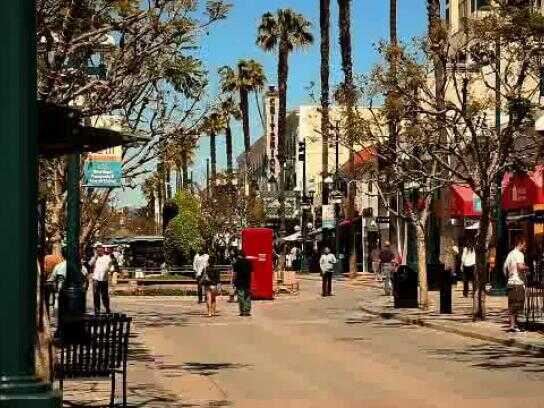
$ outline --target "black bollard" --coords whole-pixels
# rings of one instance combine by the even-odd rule
[[[451,271],[447,270],[442,266],[440,273],[440,314],[452,314],[452,280]]]

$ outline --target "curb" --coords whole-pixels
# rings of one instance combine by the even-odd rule
[[[520,341],[516,339],[505,339],[465,329],[460,329],[449,325],[431,322],[420,318],[415,318],[404,316],[398,313],[386,312],[378,312],[359,304],[359,308],[363,311],[372,315],[374,315],[386,320],[393,319],[409,324],[430,328],[435,330],[454,334],[469,338],[491,342],[510,347],[514,347],[526,350],[531,352],[544,353],[544,345],[539,345]]]

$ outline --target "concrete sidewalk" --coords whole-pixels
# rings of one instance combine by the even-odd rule
[[[177,395],[163,386],[163,378],[156,366],[157,361],[143,341],[141,333],[136,326],[129,343],[129,352],[127,374],[127,401],[128,407],[138,407],[155,408],[167,406],[173,408],[188,406]],[[78,378],[73,380],[67,379],[64,384],[63,407],[82,408],[96,408],[109,407],[111,384],[110,379],[102,378],[96,378],[82,379]],[[121,396],[122,376],[117,374],[115,402],[121,406]]]
[[[385,296],[380,283],[376,281],[373,274],[360,274],[356,280],[350,282],[349,285],[355,288],[364,288],[359,306],[364,312],[387,319],[393,319],[412,324],[419,325],[442,331],[461,335],[467,337],[488,341],[508,346],[512,346],[532,351],[544,352],[544,332],[507,333],[508,311],[506,297],[487,297],[487,320],[482,322],[472,322],[472,297],[464,298],[462,294],[461,282],[457,287],[453,286],[452,301],[453,314],[439,314],[439,291],[429,292],[430,298],[430,308],[426,311],[415,309],[393,309],[393,297]]]

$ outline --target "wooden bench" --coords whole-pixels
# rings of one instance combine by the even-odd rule
[[[62,392],[64,379],[106,377],[111,377],[110,407],[114,407],[115,387],[115,377],[117,373],[122,374],[122,406],[126,407],[128,341],[130,333],[131,318],[123,314],[105,314],[101,315],[86,315],[79,319],[64,324],[61,334],[61,338],[55,342],[58,352],[58,358],[55,367],[55,376],[58,380]]]

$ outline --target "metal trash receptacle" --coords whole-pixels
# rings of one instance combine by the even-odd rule
[[[397,308],[418,308],[418,276],[415,271],[407,266],[404,265],[399,267],[392,277],[393,285],[394,307]]]

